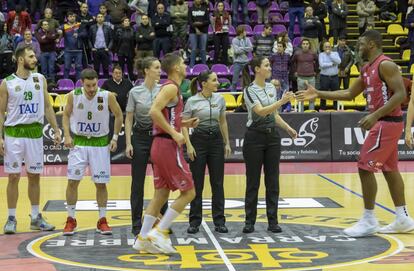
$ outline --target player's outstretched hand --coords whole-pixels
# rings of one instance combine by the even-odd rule
[[[290,100],[295,98],[295,94],[294,96],[293,92],[288,91],[290,92],[285,92],[282,96],[281,100],[283,104],[285,104],[290,101]]]
[[[298,101],[305,101],[312,100],[318,97],[317,90],[311,85],[307,82],[304,83],[307,85],[307,89],[296,92],[296,96],[295,96]]]

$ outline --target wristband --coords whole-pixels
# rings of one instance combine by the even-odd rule
[[[118,134],[114,134],[112,138],[113,141],[117,141],[119,136]]]

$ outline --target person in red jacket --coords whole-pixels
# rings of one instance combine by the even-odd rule
[[[14,37],[17,34],[23,36],[26,29],[31,29],[31,23],[32,25],[31,19],[29,13],[23,10],[22,6],[18,5],[16,5],[16,7],[14,11],[10,11],[8,14],[7,25],[7,30],[10,35]],[[17,16],[17,21],[16,19]]]

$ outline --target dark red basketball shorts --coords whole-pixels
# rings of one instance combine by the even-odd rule
[[[372,172],[383,171],[387,172],[398,171],[398,142],[403,131],[404,122],[400,122],[378,121],[371,129],[361,149],[358,164],[358,168]]]
[[[173,139],[155,136],[152,144],[151,153],[151,159],[153,163],[155,189],[166,188],[172,191],[178,190],[183,191],[187,191],[193,188],[194,184],[191,172],[187,163],[184,159],[182,148],[179,148]]]

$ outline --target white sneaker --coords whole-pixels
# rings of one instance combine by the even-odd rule
[[[148,238],[156,248],[160,250],[164,253],[168,254],[177,252],[174,248],[171,243],[171,241],[169,238],[169,232],[168,230],[164,231],[159,230],[157,227],[151,230],[148,234]]]
[[[369,220],[365,218],[361,218],[357,223],[350,227],[344,230],[344,233],[349,236],[354,237],[363,237],[375,234],[379,229],[379,225],[378,221],[374,218]]]
[[[406,217],[404,218],[398,218],[395,220],[390,224],[386,226],[381,228],[378,233],[406,233],[414,230],[414,220],[410,217]]]
[[[144,238],[140,236],[142,235],[137,235],[134,242],[133,246],[132,246],[135,250],[142,251],[152,254],[158,254],[163,253],[163,252],[156,248],[148,238]]]

